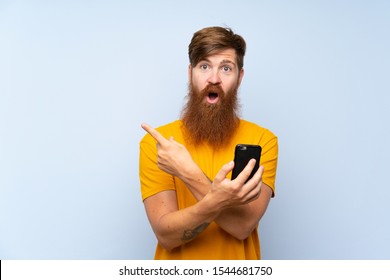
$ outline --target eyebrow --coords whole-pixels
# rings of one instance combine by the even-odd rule
[[[235,67],[236,65],[236,63],[228,59],[225,59],[221,61],[219,65],[226,64],[226,63],[233,64]],[[203,61],[210,63],[212,62],[207,58],[205,58],[201,60],[200,59],[199,63]]]
[[[226,60],[222,60],[220,64],[230,63],[231,64],[236,65],[233,61],[225,59]]]

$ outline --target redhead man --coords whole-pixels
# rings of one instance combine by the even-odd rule
[[[270,200],[274,193],[278,151],[277,137],[269,130],[239,117],[237,92],[244,75],[244,59],[246,44],[243,38],[228,28],[218,27],[209,27],[195,32],[189,46],[189,58],[190,64],[188,68],[189,89],[186,103],[182,111],[181,118],[156,129],[145,123],[141,126],[147,133],[140,142],[140,177],[142,197],[148,218],[158,241],[154,259],[261,259],[258,231],[258,224],[265,212]],[[229,179],[233,166],[234,149],[237,144],[256,144],[262,147],[260,167],[251,179],[247,180],[256,163],[256,159],[251,159],[243,171],[233,180]]]

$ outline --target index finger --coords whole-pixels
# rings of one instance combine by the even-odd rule
[[[152,136],[159,144],[163,144],[166,141],[168,141],[165,137],[161,135],[158,131],[149,125],[145,123],[142,123],[141,126],[144,130]]]

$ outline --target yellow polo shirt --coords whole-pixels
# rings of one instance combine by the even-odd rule
[[[262,147],[260,164],[264,166],[264,171],[262,181],[274,191],[278,152],[278,146],[277,137],[269,130],[247,121],[241,120],[238,128],[231,140],[224,149],[214,150],[207,144],[196,146],[186,144],[183,135],[183,124],[180,119],[156,129],[166,138],[173,136],[176,141],[185,145],[194,160],[210,180],[214,178],[223,165],[234,159],[235,145],[240,144],[256,144]],[[257,228],[247,239],[240,241],[220,228],[216,223],[212,222],[206,229],[193,240],[168,252],[157,243],[155,259],[193,259],[197,260],[206,259],[261,259],[260,248]],[[198,202],[180,179],[161,171],[157,165],[157,158],[156,141],[147,133],[140,143],[140,155],[139,170],[142,198],[143,200],[162,191],[171,190],[176,190],[179,210],[188,207]]]

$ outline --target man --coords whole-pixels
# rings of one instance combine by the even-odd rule
[[[261,259],[257,227],[259,221],[265,212],[274,190],[278,151],[277,138],[272,132],[253,123],[240,119],[238,113],[237,91],[244,75],[243,63],[246,47],[244,39],[227,28],[217,27],[208,27],[195,33],[189,46],[189,56],[190,64],[188,68],[189,86],[188,100],[182,112],[181,119],[155,129],[145,123],[141,126],[148,132],[140,143],[140,176],[142,196],[147,215],[158,242],[154,259]],[[253,158],[235,180],[230,180],[230,174],[234,166],[233,158],[236,144],[256,144],[262,146],[261,166],[252,178],[246,182],[255,164]]]

